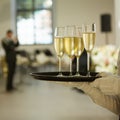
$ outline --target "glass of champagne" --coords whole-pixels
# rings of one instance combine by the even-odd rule
[[[57,56],[59,59],[59,72],[58,76],[63,76],[62,73],[62,68],[61,70],[62,67],[61,60],[64,53],[64,38],[63,40],[64,32],[65,28],[63,27],[57,27],[55,28],[54,39],[54,45]]]
[[[96,26],[93,22],[93,24],[87,25],[83,25],[82,28],[83,34],[83,38],[84,46],[87,52],[87,72],[88,70],[87,76],[90,77],[90,57],[91,51],[92,51],[95,44],[96,34]]]
[[[79,59],[84,49],[84,45],[82,35],[82,27],[76,26],[75,31],[75,56],[77,60],[76,72],[75,76],[81,76],[79,72],[79,66],[80,62],[79,64]]]
[[[75,51],[75,38],[74,40],[75,36],[75,26],[73,25],[69,26],[66,26],[65,28],[64,41],[64,49],[65,47],[64,52],[69,56],[70,60],[70,76],[72,76],[72,59],[74,55]]]

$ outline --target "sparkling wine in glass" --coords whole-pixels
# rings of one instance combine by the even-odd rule
[[[70,60],[70,76],[72,76],[72,59],[74,55],[75,51],[75,26],[66,26],[65,28],[64,41],[64,49],[65,47],[64,52],[69,56]]]
[[[84,46],[87,52],[87,72],[88,70],[87,76],[90,77],[90,55],[93,49],[95,44],[96,34],[96,25],[95,24],[92,24],[88,25],[83,25],[83,29],[82,27],[83,33],[83,38]]]
[[[62,57],[64,53],[64,38],[63,40],[64,32],[65,28],[63,27],[56,27],[55,30],[54,41],[54,45],[57,56],[59,60],[59,72],[58,76],[63,76],[62,73],[62,68],[61,70],[62,66],[62,62],[61,64]]]
[[[75,31],[75,39],[74,37],[75,41],[75,56],[77,60],[76,71],[75,77],[76,76],[81,76],[79,72],[79,66],[80,62],[79,64],[79,59],[81,55],[84,50],[84,46],[82,34],[82,27],[76,26]]]

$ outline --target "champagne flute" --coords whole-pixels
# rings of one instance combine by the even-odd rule
[[[72,76],[72,59],[74,55],[75,48],[75,44],[74,39],[75,41],[74,37],[75,39],[75,26],[66,26],[65,28],[64,41],[64,46],[65,50],[64,48],[65,53],[69,56],[70,60],[70,76]]]
[[[79,66],[80,62],[79,64],[79,59],[84,49],[84,47],[82,35],[82,27],[76,26],[75,33],[75,56],[77,60],[77,64],[75,77],[76,76],[81,76],[79,73]]]
[[[61,59],[62,61],[62,57],[64,53],[64,38],[63,40],[64,32],[64,27],[57,27],[55,28],[54,41],[54,45],[57,56],[59,60],[59,72],[58,76],[63,76],[62,73],[62,66],[61,61],[62,63]]]
[[[94,23],[89,25],[84,25],[82,26],[83,34],[83,38],[84,46],[87,52],[87,69],[88,73],[87,71],[87,76],[90,77],[90,55],[92,51],[95,44],[96,34],[96,26]]]

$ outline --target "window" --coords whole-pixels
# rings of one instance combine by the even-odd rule
[[[17,0],[16,4],[17,8],[16,6],[17,11],[16,15],[17,29],[17,33],[20,43],[20,44],[25,45],[25,44],[29,45],[36,44],[51,44],[52,42],[52,9],[52,0]]]

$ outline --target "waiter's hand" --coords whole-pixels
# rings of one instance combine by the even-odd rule
[[[14,43],[17,43],[18,42],[18,38],[16,37],[14,37],[13,40]]]
[[[56,83],[64,85],[70,87],[76,87],[80,89],[84,89],[83,88],[88,86],[92,88],[95,88],[99,90],[105,94],[111,95],[120,94],[120,76],[117,76],[110,73],[106,73],[104,72],[103,74],[103,72],[99,74],[101,77],[102,78],[98,78],[92,82],[56,82]]]
[[[117,87],[120,87],[120,82],[119,84],[120,80],[120,77],[119,76],[108,73],[107,73],[103,72],[105,73],[100,73],[101,78],[98,78],[94,81],[90,83],[91,86],[96,88],[101,89],[99,90],[106,94],[110,94],[111,96],[111,94],[115,95],[116,94],[120,94],[120,91],[118,90],[119,88]]]

